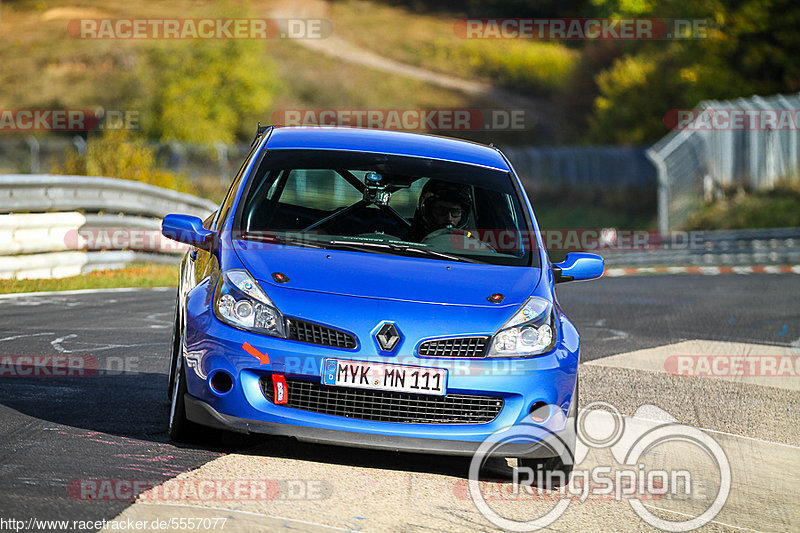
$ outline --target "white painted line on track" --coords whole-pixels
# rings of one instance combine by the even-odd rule
[[[652,274],[683,274],[706,275],[735,274],[745,275],[756,274],[800,274],[800,265],[767,265],[765,266],[756,265],[752,266],[680,266],[638,267],[618,267],[605,269],[604,277],[618,277],[631,275]]]
[[[42,333],[25,334],[10,336],[11,337],[0,338],[0,342],[14,340],[22,338],[26,338],[40,336],[54,335],[56,333],[50,332],[44,332]]]
[[[691,518],[695,517],[692,515],[660,507],[642,502],[643,506],[654,509],[669,513]],[[755,533],[764,533],[759,530],[757,530],[750,528],[746,528],[715,520],[710,520],[709,523],[717,524],[723,526],[745,531],[749,531]]]
[[[64,295],[99,294],[102,293],[122,293],[144,291],[163,292],[172,290],[176,290],[176,287],[123,287],[121,288],[82,289],[63,291],[47,291],[20,293],[16,293],[0,294],[0,299],[9,299],[25,297]]]

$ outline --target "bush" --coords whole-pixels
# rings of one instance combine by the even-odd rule
[[[52,173],[110,177],[137,181],[165,188],[195,194],[196,190],[190,181],[184,176],[157,167],[153,150],[147,146],[144,140],[133,136],[125,130],[107,130],[100,138],[89,139],[85,156],[73,151],[68,154],[63,166],[56,165]]]
[[[251,135],[254,128],[254,117],[263,115],[270,106],[278,86],[273,63],[263,54],[263,43],[254,41],[226,40],[161,45],[154,45],[146,50],[137,77],[143,81],[143,96],[137,106],[143,109],[142,121],[149,138],[168,142],[172,140],[210,145],[219,140],[227,144]]]
[[[688,218],[686,225],[689,230],[739,229],[756,228],[795,227],[800,226],[800,184],[783,181],[772,190],[749,193],[742,189],[735,191],[726,191],[725,197],[715,201],[705,203]]]
[[[528,90],[541,94],[550,94],[563,89],[568,83],[579,59],[579,53],[558,43],[534,42],[520,40],[466,39],[455,42],[449,39],[439,38],[433,42],[423,45],[421,54],[428,60],[434,59],[452,65],[454,71],[470,72],[490,78],[494,84]]]

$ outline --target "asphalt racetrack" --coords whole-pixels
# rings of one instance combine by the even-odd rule
[[[24,530],[118,530],[139,520],[149,530],[436,531],[494,531],[502,529],[475,506],[468,489],[469,459],[359,450],[298,443],[286,439],[228,436],[192,446],[175,446],[167,441],[168,400],[166,394],[169,346],[175,296],[173,288],[0,297],[0,528],[9,530],[7,519],[24,521]],[[584,428],[591,435],[575,471],[598,472],[597,467],[623,468],[612,447],[596,446],[616,430],[644,433],[667,421],[677,421],[696,441],[649,447],[632,468],[691,472],[692,488],[679,496],[638,492],[639,508],[620,492],[568,497],[566,509],[545,530],[648,531],[655,529],[677,530],[712,505],[723,488],[726,496],[701,531],[790,531],[800,529],[798,473],[800,469],[800,376],[783,364],[800,356],[800,275],[637,275],[558,285],[558,298],[582,335],[581,406],[599,412]],[[554,507],[554,495],[534,487],[515,493],[500,479],[514,463],[489,465],[497,475],[485,477],[481,491],[494,516],[519,524],[535,520]],[[715,374],[696,363],[723,360],[729,365],[733,357],[757,358],[748,375],[726,375],[721,366]],[[56,357],[72,366],[72,375],[50,375],[46,370]],[[266,482],[232,497],[226,481]],[[188,495],[210,479],[218,496],[213,498]],[[674,369],[688,361],[690,377],[675,375]],[[622,437],[618,445],[634,446],[636,438]],[[32,367],[39,364],[37,375],[17,375]],[[710,450],[724,451],[724,466]],[[68,520],[67,524],[43,524],[47,520]],[[616,411],[596,409],[604,401]],[[701,440],[708,447],[697,454]]]

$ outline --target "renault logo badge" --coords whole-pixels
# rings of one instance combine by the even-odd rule
[[[400,340],[400,336],[394,324],[386,323],[378,331],[375,336],[382,350],[387,351],[392,351]]]

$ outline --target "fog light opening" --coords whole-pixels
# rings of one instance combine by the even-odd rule
[[[233,377],[228,372],[219,370],[211,376],[209,381],[212,391],[219,394],[227,394],[233,387]]]
[[[551,413],[551,409],[550,405],[542,401],[538,401],[531,406],[530,415],[529,415],[534,422],[541,423],[548,419]]]

